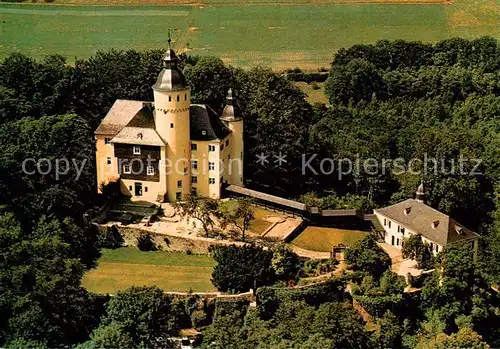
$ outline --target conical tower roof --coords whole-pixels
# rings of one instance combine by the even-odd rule
[[[415,199],[418,201],[425,203],[425,200],[427,195],[425,191],[423,180],[422,180],[418,188],[417,187],[416,195]]]
[[[171,40],[169,36],[169,46],[167,51],[164,57],[163,62],[164,67],[158,76],[156,83],[154,84],[152,88],[157,91],[173,91],[187,89],[188,87],[184,76],[178,65],[179,60],[174,50],[170,46]]]
[[[241,120],[242,118],[242,112],[239,106],[238,102],[232,89],[230,88],[228,91],[226,98],[226,104],[223,110],[222,115],[222,119],[226,121],[232,121]]]

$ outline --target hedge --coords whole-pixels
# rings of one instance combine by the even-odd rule
[[[220,317],[227,315],[231,315],[237,313],[235,312],[239,312],[244,316],[246,313],[250,302],[246,299],[237,299],[233,300],[225,299],[218,299],[215,301],[214,322]]]
[[[326,81],[328,77],[328,73],[316,72],[309,73],[301,72],[299,73],[287,73],[286,76],[288,80],[295,81],[301,81],[309,83],[314,82],[322,82]]]
[[[264,319],[268,319],[272,318],[280,303],[287,300],[304,300],[308,305],[317,306],[323,303],[334,301],[339,301],[344,299],[344,282],[341,280],[330,280],[323,283],[291,288],[262,287],[257,290],[256,297],[257,308],[259,312],[259,316]]]
[[[358,295],[353,295],[353,298],[371,315],[379,318],[383,316],[388,309],[394,314],[399,314],[403,305],[403,295],[399,294],[395,294],[393,295],[388,295],[378,296],[372,295],[368,296]]]

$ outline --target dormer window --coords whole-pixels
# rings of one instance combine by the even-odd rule
[[[437,221],[432,222],[432,228],[435,229],[437,228],[439,224],[439,220],[435,220]]]
[[[463,235],[464,233],[464,231],[463,227],[456,225],[455,226],[455,230],[458,235]]]
[[[411,212],[411,206],[407,207],[404,209],[404,214],[407,215]]]
[[[111,144],[111,138],[110,137],[106,137],[105,140],[105,144],[107,145]]]
[[[133,154],[136,155],[140,155],[141,153],[141,151],[140,146],[134,146],[133,149]]]

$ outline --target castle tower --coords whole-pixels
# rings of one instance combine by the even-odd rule
[[[166,159],[166,163],[161,165],[166,169],[167,197],[168,201],[176,201],[188,195],[190,190],[190,90],[182,73],[178,66],[178,59],[174,51],[170,46],[170,37],[169,39],[169,47],[164,58],[164,67],[160,73],[155,84],[152,86],[154,94],[155,116],[155,123],[156,131],[166,143],[165,152],[161,158]]]
[[[232,89],[229,89],[226,99],[226,104],[223,110],[221,119],[226,122],[227,125],[232,132],[231,158],[228,164],[228,169],[230,176],[230,183],[233,184],[243,186],[243,168],[244,146],[243,142],[244,124],[241,110],[239,106],[236,98],[233,93]]]
[[[425,203],[426,201],[426,197],[427,195],[424,188],[423,180],[422,180],[416,192],[416,195],[415,200],[420,201],[418,202]]]

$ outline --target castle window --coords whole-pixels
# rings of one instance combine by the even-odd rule
[[[388,225],[387,224],[387,219],[384,218],[384,226]]]
[[[177,186],[178,188],[182,188],[182,180],[178,180],[177,182]]]
[[[111,138],[107,137],[105,139],[105,144],[111,144]]]
[[[107,157],[107,165],[111,165],[112,162],[111,157]]]
[[[178,94],[177,96],[177,102],[181,101],[180,100],[180,96]]]
[[[170,128],[174,128],[174,124],[172,123],[170,123]]]
[[[191,167],[192,169],[196,169],[198,168],[197,163],[197,161],[195,160],[191,160]]]
[[[389,219],[388,223],[388,227],[391,228],[391,222]]]
[[[215,150],[215,145],[209,145],[208,148],[209,148],[209,152],[214,152]]]
[[[196,176],[192,176],[191,179],[192,184],[196,184],[197,182],[197,177]]]
[[[130,174],[131,172],[131,170],[130,165],[124,165],[123,168],[123,172],[126,174]]]
[[[176,200],[178,200],[178,201],[182,199],[182,193],[181,192],[177,192],[176,195]]]
[[[132,186],[129,186],[129,190],[132,191]]]
[[[215,184],[215,178],[209,178],[209,184]]]
[[[140,155],[141,153],[141,151],[140,146],[134,146],[133,149],[133,154],[136,155]]]
[[[228,154],[228,162],[230,160],[231,156],[232,155]]]
[[[184,167],[184,175],[187,175],[188,173],[188,168],[186,167]]]
[[[171,102],[172,99],[170,95],[168,97],[169,102]]]
[[[209,162],[209,170],[215,170],[215,163],[213,162]]]
[[[185,94],[185,101],[187,101],[187,94]]]
[[[226,147],[229,146],[229,139],[227,139],[225,143]]]
[[[150,176],[154,175],[155,173],[154,167],[152,166],[147,166],[147,175]]]
[[[191,144],[191,150],[196,151],[197,149],[197,144]]]
[[[148,187],[143,188],[145,189],[145,192],[148,192]]]
[[[224,148],[224,144],[221,144],[220,147],[221,152]]]

